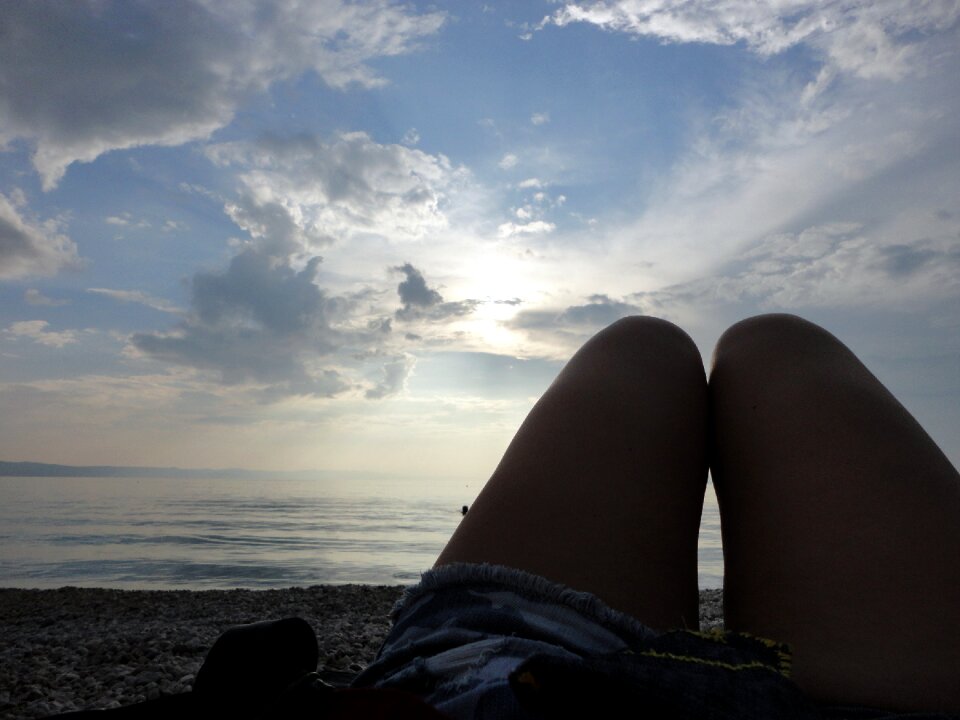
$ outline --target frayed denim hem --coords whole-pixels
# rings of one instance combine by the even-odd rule
[[[420,583],[407,589],[393,609],[391,617],[395,622],[406,606],[414,604],[424,594],[454,587],[501,587],[529,600],[565,606],[609,629],[625,633],[640,638],[653,638],[656,632],[632,616],[612,608],[591,593],[577,590],[520,569],[496,564],[462,563],[452,563],[432,568],[422,574]]]

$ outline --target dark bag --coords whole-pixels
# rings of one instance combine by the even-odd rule
[[[434,720],[445,717],[417,697],[400,691],[337,687],[326,681],[316,672],[319,654],[316,637],[309,623],[299,617],[233,627],[221,634],[208,653],[197,675],[192,692],[166,696],[121,708],[73,712],[54,716],[59,720],[92,720],[104,718],[111,720],[151,720],[163,718],[186,720],[217,718],[259,719],[274,718],[316,718],[332,720],[339,718],[366,718],[381,719],[408,718]],[[335,673],[334,678],[346,685],[344,675]]]

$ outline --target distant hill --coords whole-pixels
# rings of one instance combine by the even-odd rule
[[[267,480],[284,478],[291,479],[317,480],[326,478],[337,479],[363,479],[391,478],[402,479],[402,475],[364,472],[320,470],[294,471],[265,471],[238,469],[195,469],[172,467],[108,466],[74,466],[34,462],[20,462],[0,461],[0,476],[23,477],[113,477],[142,478],[188,478],[237,479],[243,478]]]
[[[201,477],[209,478],[244,477],[262,477],[278,474],[236,469],[186,469],[174,467],[98,466],[73,466],[33,462],[16,462],[0,461],[0,476],[43,477]]]

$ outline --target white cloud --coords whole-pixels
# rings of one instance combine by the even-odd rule
[[[118,215],[108,216],[104,219],[104,223],[120,227],[130,227],[143,229],[151,227],[151,223],[144,219],[135,219],[130,212],[125,212]]]
[[[89,288],[86,292],[105,296],[123,302],[130,302],[144,305],[163,312],[174,313],[179,313],[183,311],[171,303],[161,298],[156,298],[140,291],[132,291],[101,288]]]
[[[535,188],[538,189],[544,186],[543,182],[537,178],[529,178],[524,180],[518,184],[518,188],[523,189],[531,189]]]
[[[421,139],[419,132],[415,128],[411,128],[406,131],[400,143],[409,146],[414,146],[418,145]]]
[[[828,158],[828,166],[850,180],[860,180],[871,176],[901,160],[916,156],[924,148],[925,140],[910,130],[890,131],[881,137],[853,138],[840,148],[838,153]]]
[[[185,230],[187,227],[185,223],[179,221],[171,220],[166,220],[161,228],[161,231],[166,233]]]
[[[556,229],[556,224],[540,220],[519,224],[510,222],[502,224],[498,226],[498,235],[503,238],[519,235],[536,235],[550,233]]]
[[[516,155],[511,153],[506,153],[497,164],[502,169],[506,170],[514,168],[519,163],[519,159]]]
[[[730,302],[749,299],[769,308],[852,307],[896,304],[899,308],[936,297],[960,296],[960,254],[953,232],[937,238],[906,238],[897,243],[864,231],[859,225],[849,222],[810,227],[798,233],[773,235],[741,255],[746,267],[738,272],[717,279],[716,294]]]
[[[49,322],[41,320],[15,322],[2,332],[6,335],[15,338],[26,338],[46,346],[59,348],[77,341],[78,333],[72,330],[60,331],[47,330]]]
[[[640,272],[637,285],[651,289],[711,276],[744,249],[771,236],[839,222],[856,222],[872,228],[892,223],[899,216],[921,210],[929,213],[950,206],[950,196],[960,190],[956,151],[960,97],[950,89],[955,85],[956,68],[931,58],[928,75],[906,84],[852,78],[805,96],[806,78],[798,82],[772,69],[764,84],[750,84],[736,99],[739,105],[703,122],[688,150],[636,205],[642,210],[619,228],[602,231],[611,243],[605,258],[598,261],[610,270],[640,258],[652,266]],[[933,55],[943,39],[934,37],[924,51]],[[883,243],[898,242],[894,237],[883,237]]]
[[[0,193],[0,279],[11,279],[34,276],[50,276],[66,268],[78,267],[81,263],[75,243],[61,232],[60,223],[51,220],[41,221],[25,217],[19,209],[23,199],[16,195],[11,199]]]
[[[238,199],[227,204],[226,211],[241,228],[272,251],[281,254],[327,246],[336,240],[374,234],[393,240],[415,239],[448,226],[443,207],[448,194],[467,178],[465,170],[452,167],[447,158],[398,145],[379,145],[363,132],[342,133],[327,144],[309,136],[283,140],[269,137],[256,143],[231,143],[211,146],[206,152],[215,163],[237,168],[243,189]]]
[[[405,355],[384,363],[381,368],[381,378],[377,384],[366,391],[364,396],[368,399],[382,399],[402,392],[405,388],[407,379],[415,368],[416,361],[413,356]]]
[[[644,313],[700,324],[707,317],[735,319],[761,312],[782,311],[842,318],[856,312],[863,318],[882,316],[884,324],[895,325],[894,317],[916,318],[935,326],[938,317],[955,325],[957,303],[960,299],[960,250],[955,243],[960,227],[955,218],[929,217],[925,220],[915,217],[882,227],[865,227],[858,223],[840,221],[808,227],[798,232],[772,234],[747,248],[729,261],[725,270],[655,290],[636,292],[626,298]],[[925,352],[949,338],[927,338]],[[906,226],[913,227],[913,236],[904,232]]]
[[[37,306],[42,306],[53,307],[67,305],[69,301],[50,298],[44,295],[38,290],[34,288],[28,288],[24,294],[24,299],[27,304]]]
[[[608,30],[680,43],[703,43],[729,45],[741,42],[759,55],[772,55],[801,44],[814,48],[831,67],[864,78],[899,79],[910,73],[924,71],[924,64],[915,55],[915,44],[923,34],[943,30],[952,26],[960,15],[960,6],[952,0],[935,0],[919,3],[885,0],[863,3],[856,0],[843,0],[826,4],[815,0],[792,0],[786,3],[760,3],[744,0],[725,2],[646,3],[635,0],[607,0],[598,2],[570,3],[543,20],[541,27],[550,24],[561,26],[577,22],[591,23]]]
[[[383,83],[367,61],[412,51],[421,39],[437,31],[445,19],[441,13],[414,14],[409,8],[381,0],[348,3],[341,0],[302,3],[291,0],[264,2],[253,0],[224,4],[196,0],[180,3],[134,3],[92,0],[64,3],[52,0],[9,4],[4,7],[4,40],[0,47],[0,146],[19,137],[34,144],[33,162],[47,190],[55,187],[71,162],[90,162],[107,151],[145,145],[176,145],[206,137],[230,122],[237,108],[246,98],[278,82],[313,70],[330,86],[341,88],[354,84],[369,87]]]
[[[543,125],[550,122],[550,117],[549,113],[535,113],[531,115],[530,121],[533,125],[538,126]]]

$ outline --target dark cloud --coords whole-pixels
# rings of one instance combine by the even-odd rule
[[[313,257],[302,271],[296,272],[285,264],[278,264],[270,256],[248,249],[234,258],[225,274],[199,273],[194,277],[192,292],[193,306],[201,323],[210,327],[257,327],[277,338],[300,334],[310,328],[320,327],[327,330],[324,312],[326,298],[313,281],[321,258]]]
[[[106,151],[147,144],[175,145],[205,137],[230,122],[239,103],[275,83],[313,70],[331,86],[341,87],[354,83],[370,86],[381,82],[366,62],[376,57],[401,54],[414,48],[418,39],[436,31],[444,22],[441,13],[415,15],[408,8],[384,1],[301,3],[290,0],[224,4],[185,0],[154,2],[148,0],[38,0],[3,4],[0,28],[0,144],[19,137],[35,143],[34,163],[48,189],[54,186],[72,161],[91,161]]]
[[[908,276],[913,274],[924,266],[938,258],[938,254],[930,249],[922,248],[901,244],[896,244],[878,248],[882,267],[893,278]]]
[[[440,320],[467,315],[473,311],[480,302],[475,300],[467,300],[455,302],[444,302],[440,293],[428,286],[421,272],[408,262],[392,269],[403,273],[407,278],[399,283],[397,290],[402,306],[395,314],[397,319],[407,321],[422,319]]]
[[[530,331],[570,330],[589,333],[598,330],[623,317],[631,315],[642,314],[641,308],[636,305],[612,299],[604,294],[595,294],[588,297],[588,304],[570,306],[562,310],[550,311],[520,311],[510,322],[510,326],[516,329]]]
[[[13,202],[0,193],[0,279],[10,279],[33,276],[50,276],[63,269],[81,265],[75,243],[57,230],[55,224],[36,222],[22,216],[15,195]]]
[[[387,335],[392,332],[392,322],[391,318],[378,318],[380,319],[370,320],[367,326],[370,331],[378,334]]]
[[[406,280],[400,282],[397,289],[401,302],[405,308],[427,308],[442,303],[443,299],[439,292],[428,287],[425,280],[420,272],[410,264],[407,263],[394,269],[406,275]]]
[[[588,298],[589,304],[568,307],[558,317],[558,322],[562,325],[568,325],[601,328],[625,316],[638,314],[641,310],[634,305],[614,300],[603,294],[595,294]]]
[[[320,258],[315,257],[299,272],[285,262],[249,248],[236,256],[224,273],[199,273],[193,278],[191,302],[193,313],[169,334],[135,334],[131,340],[136,348],[154,358],[201,369],[216,370],[226,384],[256,383],[269,385],[269,395],[306,394],[329,396],[347,389],[350,385],[335,369],[315,367],[316,360],[329,357],[349,339],[331,325],[331,318],[343,312],[342,299],[329,297],[314,282]]]

